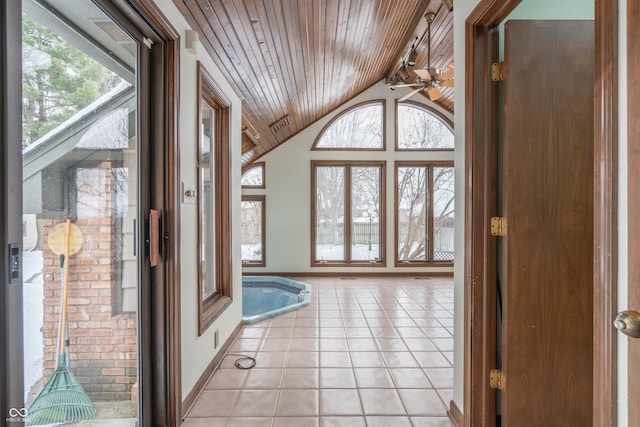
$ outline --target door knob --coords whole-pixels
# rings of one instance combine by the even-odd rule
[[[640,312],[627,310],[622,312],[618,313],[614,322],[614,325],[618,330],[627,335],[634,338],[640,338]]]

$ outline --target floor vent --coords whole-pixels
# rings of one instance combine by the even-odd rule
[[[432,278],[428,277],[414,277],[415,280],[429,280]]]
[[[340,280],[356,280],[356,278],[354,277],[341,277]]]

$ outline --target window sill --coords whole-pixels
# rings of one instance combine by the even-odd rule
[[[233,298],[226,296],[219,295],[206,302],[201,302],[200,307],[201,309],[199,315],[199,336],[203,335],[204,333],[226,309],[226,308],[230,306]]]

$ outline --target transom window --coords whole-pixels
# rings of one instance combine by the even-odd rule
[[[318,150],[326,149],[331,150],[384,150],[384,106],[383,101],[375,101],[356,106],[342,113],[326,126],[314,143],[313,149]]]
[[[397,141],[397,150],[450,150],[454,148],[454,137],[451,126],[444,118],[434,111],[420,104],[407,102],[397,104],[397,126],[398,130]]]
[[[247,168],[242,175],[241,180],[241,184],[242,188],[265,188],[265,177],[264,162],[260,162],[252,165]]]
[[[385,197],[384,184],[384,162],[346,162],[312,161],[312,225],[312,266],[344,264],[354,265],[367,263],[384,265],[384,223],[382,215]]]
[[[396,162],[396,266],[438,263],[448,263],[453,261],[454,229],[454,170],[452,162]]]

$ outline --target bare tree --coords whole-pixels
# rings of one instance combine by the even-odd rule
[[[382,147],[382,133],[383,127],[382,106],[378,104],[370,104],[359,108],[352,110],[340,117],[327,128],[320,139],[317,146],[324,148],[378,148]]]
[[[318,243],[337,244],[342,244],[341,235],[341,221],[344,221],[344,182],[345,167],[318,167],[316,170],[316,216],[317,226],[325,231],[320,233],[326,241]]]

